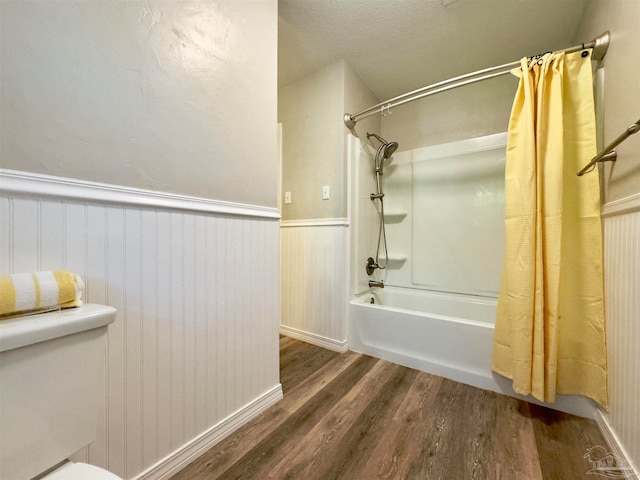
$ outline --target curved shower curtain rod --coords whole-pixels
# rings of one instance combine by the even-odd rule
[[[432,84],[387,100],[354,114],[344,113],[344,124],[350,129],[354,128],[358,119],[370,116],[378,112],[383,113],[394,107],[428,96],[445,91],[469,84],[503,75],[509,73],[511,69],[520,65],[520,60],[477,71]],[[606,31],[591,42],[559,50],[553,53],[570,53],[586,49],[593,48],[592,59],[598,61],[603,59],[607,51],[610,41],[610,32]]]

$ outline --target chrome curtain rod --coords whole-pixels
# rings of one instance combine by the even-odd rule
[[[615,161],[617,157],[617,154],[614,149],[627,138],[631,135],[640,131],[640,119],[633,124],[632,124],[619,136],[599,153],[581,170],[577,174],[579,177],[592,170],[597,162],[611,161]]]
[[[378,112],[383,113],[394,107],[422,98],[459,87],[510,73],[511,69],[520,65],[520,60],[477,71],[432,84],[390,99],[375,105],[355,114],[344,113],[344,124],[350,129],[354,128],[358,119],[369,117]],[[592,59],[598,61],[603,59],[607,51],[610,41],[610,33],[606,31],[591,42],[559,50],[553,53],[570,53],[586,49],[593,48]]]

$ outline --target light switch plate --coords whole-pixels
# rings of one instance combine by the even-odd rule
[[[330,197],[330,189],[329,185],[325,185],[322,189],[322,199],[324,200],[328,200]]]
[[[284,195],[284,203],[287,204],[291,204],[291,192],[285,192]]]

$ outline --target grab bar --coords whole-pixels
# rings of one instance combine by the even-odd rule
[[[616,147],[631,135],[640,131],[640,119],[630,126],[625,131],[598,154],[581,170],[576,175],[581,176],[591,171],[597,162],[611,161],[615,161],[617,157],[617,154],[614,149]]]

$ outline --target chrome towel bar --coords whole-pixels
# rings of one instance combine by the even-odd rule
[[[617,157],[617,154],[614,149],[627,138],[631,135],[640,131],[640,120],[639,120],[632,124],[619,136],[599,153],[581,170],[577,174],[579,177],[592,170],[597,162],[611,161],[615,161]]]

